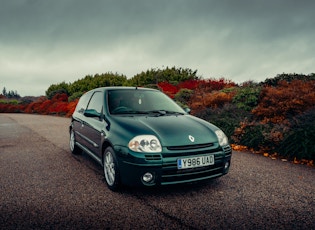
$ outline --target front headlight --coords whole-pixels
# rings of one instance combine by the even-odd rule
[[[130,140],[128,144],[129,149],[136,152],[143,152],[154,153],[158,153],[162,151],[161,145],[158,139],[153,135],[139,135]]]
[[[228,139],[227,137],[222,130],[216,130],[215,133],[218,139],[218,141],[220,146],[224,146],[228,145]]]

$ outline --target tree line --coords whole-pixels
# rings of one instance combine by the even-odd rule
[[[70,83],[63,82],[51,85],[46,91],[46,95],[50,100],[56,93],[66,93],[69,97],[70,101],[79,97],[85,92],[98,87],[113,86],[142,86],[153,87],[160,82],[168,82],[174,84],[188,80],[195,80],[200,78],[197,75],[197,70],[193,70],[186,68],[167,67],[163,69],[151,69],[140,73],[129,79],[125,75],[116,73],[109,72],[101,74],[88,75],[83,78]]]
[[[2,95],[7,98],[12,99],[19,99],[20,97],[20,95],[16,92],[18,91],[8,90],[7,90],[5,86],[2,91]]]

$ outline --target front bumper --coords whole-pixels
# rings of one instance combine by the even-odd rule
[[[231,161],[232,151],[230,146],[226,146],[223,148],[219,146],[213,146],[204,148],[171,150],[164,148],[162,153],[154,154],[147,154],[131,152],[126,148],[122,147],[116,147],[115,150],[118,156],[118,163],[121,177],[121,181],[123,184],[135,186],[143,185],[148,186],[187,183],[205,180],[222,176],[229,172]],[[177,169],[177,159],[183,157],[189,157],[201,155],[205,155],[206,154],[213,154],[215,161],[214,165],[189,169]],[[143,177],[146,173],[150,173],[153,176],[152,181],[148,182],[144,181]]]

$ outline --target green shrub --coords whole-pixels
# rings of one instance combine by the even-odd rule
[[[234,141],[230,138],[234,135],[235,129],[239,126],[242,121],[248,117],[252,117],[250,113],[244,110],[237,108],[235,105],[231,104],[226,104],[222,106],[224,107],[218,108],[207,108],[207,109],[196,112],[194,115],[212,123],[222,129],[229,138],[231,142]]]
[[[265,149],[268,145],[270,148],[270,143],[267,143],[266,135],[265,137],[264,133],[268,133],[268,132],[270,128],[268,125],[264,124],[254,123],[252,123],[245,126],[244,127],[241,134],[237,136],[237,144],[243,145],[255,150]],[[236,136],[237,135],[232,136],[235,138]]]
[[[183,88],[182,90],[181,88],[177,94],[175,94],[174,100],[180,102],[182,104],[187,105],[190,100],[190,99],[194,92],[195,91],[191,90]]]
[[[197,72],[197,70],[194,71],[188,68],[183,68],[179,67],[180,68],[174,67],[171,68],[167,67],[163,69],[153,69],[141,72],[141,73],[136,75],[128,80],[125,85],[134,86],[142,86],[150,84],[157,84],[161,82],[168,82],[172,84],[176,85],[180,82],[186,81],[187,80],[198,79]]]
[[[239,109],[243,109],[247,111],[251,111],[252,109],[258,105],[258,101],[261,90],[261,87],[254,84],[251,84],[246,86],[240,87],[236,90],[236,93],[232,101]]]
[[[46,95],[48,99],[52,99],[56,94],[60,94],[64,93],[68,95],[69,95],[69,84],[68,84],[63,81],[64,82],[62,82],[58,84],[54,84],[50,85],[48,89],[46,91]]]
[[[306,81],[315,80],[315,73],[310,74],[308,75],[292,73],[284,73],[282,74],[278,74],[276,77],[272,78],[268,78],[263,82],[260,83],[261,85],[276,86],[282,81],[290,82],[295,80],[299,80]]]
[[[284,139],[279,145],[276,150],[280,155],[286,157],[290,159],[294,159],[295,157],[298,159],[315,160],[315,147],[314,143],[315,137],[315,119],[314,121],[315,113],[315,106],[313,108],[291,120],[291,127],[290,131],[284,134]]]
[[[81,92],[76,92],[72,94],[68,99],[69,102],[74,101],[74,100],[79,98],[85,93]]]
[[[14,99],[1,99],[0,102],[2,104],[17,105],[21,103],[20,100]]]

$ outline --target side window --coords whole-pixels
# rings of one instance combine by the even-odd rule
[[[95,92],[92,97],[88,105],[88,108],[87,109],[91,110],[95,110],[96,112],[100,114],[102,113],[103,103],[103,93],[101,92]]]
[[[83,114],[85,109],[86,109],[88,103],[91,97],[91,92],[87,93],[81,96],[81,97],[76,107],[76,111]]]

